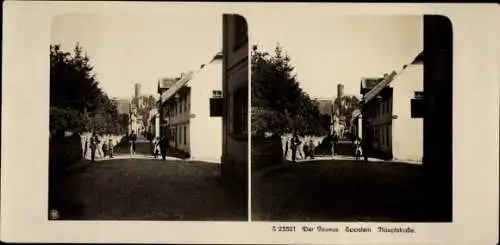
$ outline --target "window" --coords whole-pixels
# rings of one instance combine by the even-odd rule
[[[424,100],[422,99],[412,99],[411,102],[411,117],[414,118],[423,118],[425,114],[425,107]]]
[[[163,106],[165,107],[162,107],[162,109],[163,113],[162,111],[163,119],[164,119],[168,118],[169,114],[169,111],[167,106]]]
[[[423,91],[415,91],[414,94],[415,99],[420,99],[424,97],[424,95]]]
[[[179,107],[180,113],[181,115],[183,113],[184,99],[181,99],[179,103]]]
[[[384,128],[383,125],[380,129],[380,132],[379,139],[380,137],[379,141],[381,145],[384,145]]]
[[[392,110],[393,100],[394,99],[390,98],[390,102],[388,106],[389,107],[389,111],[391,112],[392,115]]]
[[[182,144],[181,129],[181,128],[179,125],[177,128],[177,140],[179,141],[176,141],[180,144]]]
[[[176,138],[177,134],[176,128],[175,125],[172,129],[173,131],[172,138],[173,142],[177,142],[177,136]]]
[[[389,137],[390,139],[389,135],[390,131],[390,127],[389,125],[386,129],[385,139],[386,145],[387,146],[389,146]]]
[[[183,137],[184,139],[183,140],[184,144],[187,144],[187,126],[188,125],[184,126],[183,131]]]
[[[248,40],[247,24],[244,18],[238,15],[235,17],[235,21],[234,28],[235,28],[234,33],[234,40],[233,51],[237,50],[238,49],[244,45]]]
[[[246,87],[233,93],[234,98],[233,115],[234,116],[233,123],[233,133],[238,134],[247,134],[248,128],[248,88]]]

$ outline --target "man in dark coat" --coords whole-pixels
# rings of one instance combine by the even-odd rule
[[[291,139],[291,143],[292,157],[292,162],[296,163],[296,157],[297,151],[301,143],[300,139],[297,133],[293,133],[293,135]]]
[[[167,136],[163,136],[160,141],[159,143],[160,145],[160,149],[163,161],[164,160],[166,159],[167,150],[169,145],[169,140]]]
[[[137,136],[133,130],[130,136],[129,135],[130,151],[131,155],[135,155],[136,151],[136,144]]]
[[[365,163],[366,161],[367,163],[371,148],[371,144],[373,137],[373,131],[371,126],[368,122],[365,126],[364,131],[365,133],[363,138],[362,139],[361,146],[364,159]]]
[[[91,157],[91,162],[95,162],[95,154],[98,146],[100,142],[100,140],[95,132],[94,134],[93,132],[91,139],[90,139]]]

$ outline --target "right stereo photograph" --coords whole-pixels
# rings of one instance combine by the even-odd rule
[[[452,222],[452,114],[453,110],[452,99],[453,82],[452,75],[452,24],[446,17],[435,15],[333,15],[329,17],[307,18],[279,18],[263,16],[258,22],[251,22],[251,188],[251,221],[414,222]]]

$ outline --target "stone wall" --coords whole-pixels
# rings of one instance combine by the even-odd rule
[[[281,164],[284,162],[284,154],[281,140],[279,136],[268,137],[260,136],[252,136],[251,149],[252,169],[258,169],[270,166]]]
[[[64,169],[68,167],[72,164],[79,161],[83,158],[83,147],[80,135],[75,134],[68,137],[59,137],[55,138],[51,137],[49,140],[49,162],[51,169],[55,168],[60,169]]]

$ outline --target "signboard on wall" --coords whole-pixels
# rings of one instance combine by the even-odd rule
[[[210,117],[222,117],[223,99],[221,98],[210,98]]]
[[[411,117],[414,118],[422,118],[424,117],[425,109],[424,103],[424,99],[416,98],[418,99],[411,99]]]

